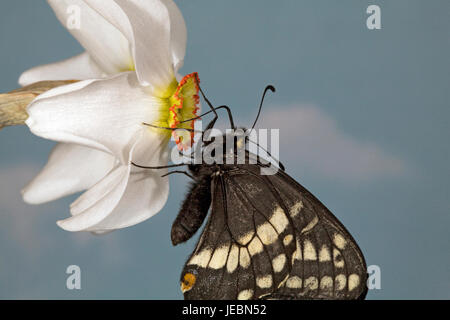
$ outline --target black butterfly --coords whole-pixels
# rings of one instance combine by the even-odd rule
[[[181,289],[186,299],[363,299],[367,292],[367,282],[366,264],[362,253],[352,236],[330,211],[313,195],[284,171],[284,165],[275,175],[261,175],[261,169],[269,165],[257,157],[257,164],[249,164],[249,159],[255,156],[246,149],[248,141],[244,140],[246,164],[189,164],[190,175],[194,180],[172,227],[171,238],[174,245],[189,240],[202,224],[210,208],[211,213],[194,251],[187,260],[181,275]],[[225,150],[223,157],[237,158],[237,149]],[[267,89],[275,90],[270,85],[264,92],[259,112]],[[224,106],[228,111],[232,128],[234,124],[228,108]]]

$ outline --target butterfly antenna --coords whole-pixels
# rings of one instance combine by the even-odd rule
[[[253,141],[249,139],[247,141],[254,144],[255,145],[260,148],[265,152],[267,153],[267,155],[273,159],[284,172],[285,170],[285,166],[278,160],[280,159],[275,158],[267,149],[263,147],[259,144],[258,143]]]
[[[268,85],[265,89],[263,94],[262,97],[259,108],[257,116],[252,126],[251,130],[253,130],[259,118],[262,108],[263,103],[267,92],[269,90],[273,92],[276,92],[276,90],[274,86],[270,85]]]

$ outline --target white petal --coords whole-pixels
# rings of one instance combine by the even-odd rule
[[[132,167],[127,187],[120,201],[113,211],[102,221],[87,231],[100,232],[128,227],[139,223],[151,217],[160,211],[164,206],[167,200],[169,192],[169,183],[167,177],[160,177],[169,171],[166,169],[143,169]],[[146,130],[147,134],[142,137],[133,152],[133,161],[151,166],[163,166],[168,164],[168,155],[167,140],[163,139],[159,135],[155,135]]]
[[[103,17],[90,7],[82,0],[47,0],[54,10],[59,20],[80,43],[83,46],[103,72],[112,75],[116,73],[133,69],[133,61],[130,48],[130,44],[121,32],[107,21]],[[79,17],[79,27],[74,23]],[[104,5],[110,1],[103,1]]]
[[[103,77],[105,75],[96,63],[92,60],[87,52],[86,52],[74,57],[55,63],[35,67],[24,72],[19,79],[19,83],[22,87],[39,81],[56,80],[81,80],[99,78]]]
[[[130,165],[117,167],[101,182],[85,193],[71,205],[72,218],[57,222],[59,226],[68,231],[89,231],[102,234],[107,231],[126,227],[140,222],[155,214],[164,206],[168,196],[168,177],[160,178],[168,170],[147,170],[135,168]],[[166,140],[146,129],[142,129],[129,155],[137,161],[144,161],[150,165],[160,165],[167,164],[168,153]]]
[[[131,45],[136,69],[140,83],[145,86],[151,86],[156,90],[161,90],[167,87],[174,79],[173,59],[171,49],[170,18],[169,11],[165,4],[160,0],[115,0],[106,6],[104,0],[85,0],[88,4],[123,33]],[[179,56],[181,50],[178,45],[177,50]]]
[[[87,80],[53,89],[37,97],[27,108],[29,116],[26,123],[33,133],[44,138],[63,142],[80,144],[113,154],[117,158],[124,164],[127,164],[129,152],[132,145],[132,139],[136,133],[142,126],[142,122],[151,123],[160,118],[161,100],[150,95],[139,84],[134,72],[127,72],[105,80]]]
[[[31,204],[38,204],[50,201],[78,192],[85,190],[91,187],[106,175],[113,167],[115,161],[114,157],[108,154],[94,149],[72,144],[60,143],[51,152],[48,162],[41,172],[26,186],[22,192],[24,201]]]
[[[171,48],[173,59],[173,63],[175,71],[176,72],[182,67],[184,60],[186,50],[187,40],[187,30],[185,22],[181,12],[174,2],[173,0],[163,0],[163,2],[166,6],[168,10],[170,18],[170,22]]]
[[[84,205],[88,202],[89,206],[82,212],[78,213],[71,213],[74,215],[67,219],[57,222],[60,227],[68,231],[82,231],[102,221],[114,208],[120,200],[127,185],[129,174],[129,166],[119,165],[109,173],[99,182],[81,196],[82,200],[76,199]]]

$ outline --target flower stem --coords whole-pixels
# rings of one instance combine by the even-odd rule
[[[0,95],[0,131],[3,127],[17,125],[23,125],[28,117],[26,110],[27,106],[39,95],[53,88],[79,81],[77,80],[67,80],[65,81],[41,81]]]

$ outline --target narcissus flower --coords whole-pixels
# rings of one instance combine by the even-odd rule
[[[77,5],[80,10],[80,29],[68,29],[85,49],[85,53],[65,61],[34,68],[24,73],[18,81],[23,85],[44,80],[57,80],[76,79],[81,81],[50,90],[37,97],[28,107],[29,118],[26,122],[32,132],[38,136],[60,142],[52,152],[44,169],[23,191],[24,200],[29,203],[38,204],[87,189],[70,207],[71,217],[58,222],[59,226],[68,231],[88,231],[100,233],[137,224],[160,211],[167,200],[169,190],[168,177],[162,177],[168,170],[148,170],[135,167],[130,162],[151,166],[165,166],[168,162],[168,144],[172,131],[142,125],[146,123],[160,127],[193,128],[193,121],[183,122],[196,116],[199,104],[197,74],[193,73],[182,78],[177,72],[183,63],[186,44],[186,28],[182,15],[172,0],[48,0],[60,21],[65,25],[70,14],[69,6]],[[191,145],[192,137],[189,133],[174,137],[181,150]]]

